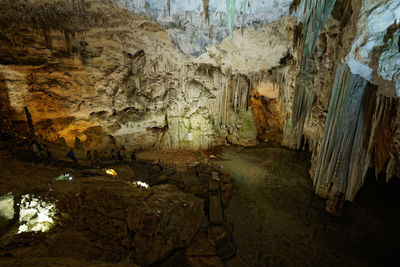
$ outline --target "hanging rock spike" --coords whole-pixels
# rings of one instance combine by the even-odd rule
[[[203,4],[204,12],[205,21],[209,24],[209,1],[211,0],[203,0]]]
[[[235,5],[235,0],[226,0],[226,5],[227,13],[228,23],[230,34],[230,38],[232,41],[233,37],[234,23]]]
[[[150,3],[146,1],[145,4],[145,11],[148,18],[149,24],[151,24],[151,8]]]

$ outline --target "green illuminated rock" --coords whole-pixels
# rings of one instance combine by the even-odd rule
[[[253,143],[257,136],[257,130],[254,119],[252,111],[252,110],[251,106],[247,111],[245,111],[243,115],[241,124],[240,135],[241,139],[245,142]]]
[[[237,0],[226,0],[226,3],[228,23],[230,34],[230,38],[232,41],[233,37],[234,25],[235,5],[235,1]]]
[[[1,235],[7,232],[7,231],[11,225],[14,217],[14,196],[10,193],[0,197],[0,235]]]

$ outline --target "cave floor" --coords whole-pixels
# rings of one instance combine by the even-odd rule
[[[245,148],[233,146],[220,148],[214,152],[218,154],[217,162],[228,172],[232,175],[232,198],[224,214],[234,223],[234,239],[238,246],[238,252],[241,258],[250,266],[388,266],[398,250],[399,231],[395,229],[400,216],[398,206],[392,204],[389,208],[385,203],[377,204],[376,198],[380,198],[386,193],[376,194],[376,181],[371,182],[369,188],[361,190],[358,199],[352,203],[346,203],[343,216],[336,218],[325,211],[325,201],[313,194],[312,183],[308,173],[310,160],[308,154],[279,147],[257,147]],[[385,209],[391,216],[390,220],[376,214]],[[387,188],[386,184],[382,183],[381,187]]]
[[[255,266],[397,266],[392,264],[399,250],[400,232],[398,228],[400,221],[400,181],[394,178],[387,184],[381,180],[377,182],[371,174],[353,203],[346,203],[341,217],[335,217],[325,211],[325,200],[318,198],[313,192],[311,180],[308,173],[310,160],[309,154],[280,147],[265,145],[245,148],[237,146],[221,147],[206,151],[158,153],[154,152],[142,152],[137,154],[138,159],[144,159],[150,162],[156,162],[161,159],[164,164],[175,164],[178,171],[182,165],[184,175],[175,175],[175,178],[163,171],[156,184],[164,184],[162,175],[170,177],[168,183],[177,186],[176,192],[183,191],[205,199],[207,195],[206,187],[188,181],[196,176],[187,169],[191,162],[210,162],[223,168],[230,176],[228,186],[232,182],[233,188],[223,199],[228,206],[225,210],[226,217],[233,222],[234,229],[233,233],[234,239],[238,246],[238,254],[250,267]],[[63,163],[60,167],[57,160],[52,166],[42,163],[26,162],[11,158],[3,158],[0,162],[1,176],[8,179],[0,179],[0,193],[12,192],[17,196],[31,191],[44,196],[49,189],[47,184],[61,173],[73,171],[78,179],[71,182],[59,182],[54,192],[74,191],[100,182],[108,184],[100,187],[109,188],[115,194],[113,186],[131,181],[134,169],[128,164],[106,165],[116,169],[119,175],[117,178],[104,177],[104,169],[85,169],[89,166],[78,169],[72,169]],[[38,251],[43,251],[42,242],[40,246],[32,245]],[[26,259],[31,261],[32,253],[26,253]],[[204,170],[199,173],[208,177],[210,173]],[[47,237],[51,242],[53,233]],[[63,256],[64,252],[59,250],[59,255]],[[77,249],[77,259],[81,249]],[[53,234],[58,234],[57,227]],[[101,252],[93,248],[97,254]],[[60,228],[61,234],[65,228]]]

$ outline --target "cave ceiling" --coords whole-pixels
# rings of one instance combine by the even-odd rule
[[[209,0],[112,0],[111,2],[131,12],[137,16],[144,16],[151,22],[157,22],[167,33],[176,48],[185,55],[198,56],[206,52],[206,46],[219,43],[230,34],[227,4],[231,7],[232,30],[241,29],[243,34],[244,28],[253,27],[256,31],[261,26],[269,22],[275,21],[288,14],[291,0],[241,0],[231,1]],[[87,0],[54,0],[50,1],[22,0],[18,1],[6,0],[0,3],[0,28],[2,33],[15,32],[24,27],[34,25],[41,32],[45,28],[83,32],[88,28],[101,25],[107,26],[107,22],[121,16],[111,10],[93,9],[89,8],[93,1]]]

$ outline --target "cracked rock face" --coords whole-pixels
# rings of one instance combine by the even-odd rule
[[[244,30],[242,36],[240,31],[236,31],[234,39],[225,38],[221,44],[208,47],[208,51],[195,59],[188,58],[176,49],[167,34],[156,24],[149,25],[147,21],[117,7],[102,3],[87,1],[85,12],[105,11],[109,9],[111,13],[120,15],[109,19],[100,27],[90,25],[82,32],[65,35],[65,31],[49,30],[45,38],[29,28],[17,32],[12,41],[5,39],[0,42],[1,66],[0,83],[6,104],[2,107],[14,121],[25,120],[24,107],[27,106],[32,116],[36,132],[46,140],[73,147],[78,137],[85,149],[110,150],[116,146],[123,146],[127,149],[146,147],[156,147],[162,149],[192,149],[205,148],[226,142],[247,145],[256,143],[257,129],[248,100],[250,92],[260,84],[277,83],[267,70],[279,68],[291,45],[291,32],[293,28],[293,20],[288,18],[260,27],[257,32],[252,28]]]
[[[34,183],[36,192],[44,197],[50,194],[49,200],[57,207],[57,224],[52,230],[45,233],[39,232],[31,232],[14,235],[12,230],[0,238],[0,247],[3,253],[11,256],[2,257],[2,265],[7,266],[32,264],[36,266],[56,265],[65,266],[101,266],[106,263],[111,266],[145,266],[166,259],[176,249],[187,247],[198,232],[204,216],[204,204],[202,199],[196,197],[192,194],[182,192],[176,186],[168,184],[155,186],[148,189],[142,189],[134,187],[128,182],[121,179],[111,179],[97,170],[93,170],[91,177],[78,176],[72,181],[59,181],[52,184],[52,192],[46,194],[48,187],[44,180],[49,180],[49,176],[60,171],[56,169],[35,169],[24,166],[23,172],[32,174],[36,179],[32,184],[22,182],[22,188],[18,181],[22,177],[17,174],[13,178],[14,185],[4,184],[2,191],[13,188],[16,199],[21,199],[20,192],[31,190]],[[10,194],[0,198],[0,207],[7,208],[6,213],[11,219],[14,215],[13,205],[14,197]],[[1,220],[0,226],[5,227]]]
[[[58,197],[58,208],[67,214],[73,214],[70,219],[72,224],[78,225],[81,231],[89,231],[105,242],[106,240],[114,246],[114,251],[104,251],[103,255],[100,255],[100,259],[107,260],[113,259],[117,262],[126,257],[127,251],[131,251],[132,260],[141,266],[146,266],[162,259],[166,259],[173,249],[187,246],[198,230],[204,216],[203,207],[203,201],[190,194],[183,193],[174,186],[168,185],[155,186],[149,190],[133,190],[124,183],[112,182],[98,179],[96,189],[91,186],[81,188],[76,192],[64,192],[58,186],[55,190],[62,191]],[[78,195],[74,201],[69,200],[69,194]],[[99,199],[98,194],[103,197]]]
[[[294,149],[309,149],[313,153],[310,173],[320,196],[329,198],[328,210],[333,212],[347,200],[352,200],[362,184],[367,169],[373,165],[378,173],[386,170],[387,179],[399,172],[400,139],[398,102],[399,80],[399,2],[394,0],[370,1],[351,0],[293,1],[290,12],[297,10],[297,18],[281,16],[289,13],[288,1],[229,1],[232,10],[226,12],[225,1],[145,1],[119,0],[112,3],[101,1],[47,1],[25,0],[23,5],[18,1],[5,0],[0,13],[0,30],[0,121],[3,129],[17,128],[25,122],[24,106],[28,107],[33,119],[36,132],[43,139],[57,144],[64,148],[75,147],[103,152],[122,146],[129,150],[140,148],[171,149],[200,149],[222,144],[254,145],[259,141],[273,140]],[[336,143],[342,144],[340,149],[334,148]],[[274,21],[264,25],[264,21]]]
[[[226,1],[214,0],[144,0],[117,0],[116,3],[122,7],[131,11],[135,14],[145,14],[148,20],[152,23],[159,23],[163,29],[167,32],[175,47],[182,53],[196,57],[206,52],[206,46],[219,44],[224,39],[229,36]],[[291,0],[236,0],[234,6],[236,14],[234,16],[233,21],[235,29],[254,28],[256,31],[261,26],[279,19],[288,15]]]
[[[358,74],[367,80],[371,81],[373,79],[377,81],[378,77],[372,77],[378,75],[385,79],[391,81],[393,77],[398,81],[398,76],[392,77],[400,72],[400,66],[398,52],[398,38],[399,30],[391,34],[393,30],[387,31],[392,24],[395,31],[395,24],[400,23],[400,3],[397,1],[382,1],[380,4],[375,1],[363,1],[360,11],[360,16],[357,23],[357,34],[350,51],[346,57],[346,61],[350,68],[353,74]],[[370,62],[373,57],[373,51],[374,47],[384,47],[379,61],[379,71],[375,62]],[[389,59],[389,54],[392,57]],[[399,87],[397,81],[397,88]]]

